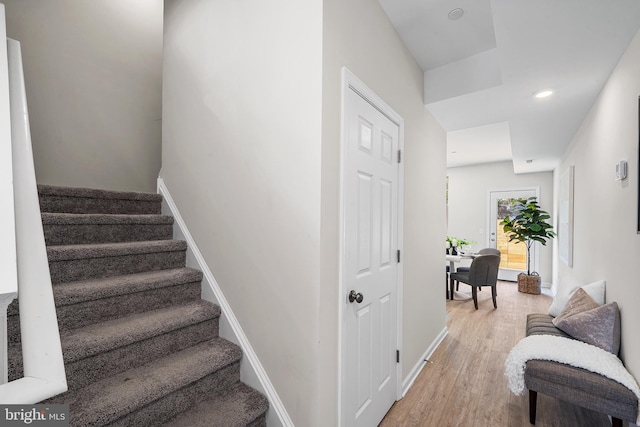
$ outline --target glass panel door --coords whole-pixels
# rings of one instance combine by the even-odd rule
[[[509,242],[509,236],[503,230],[499,223],[507,216],[512,217],[515,213],[515,207],[518,199],[533,197],[537,197],[537,190],[533,189],[528,189],[524,190],[504,191],[491,191],[489,195],[490,204],[489,223],[488,229],[490,234],[488,239],[489,247],[497,248],[501,253],[501,258],[500,269],[498,277],[500,280],[517,281],[517,275],[526,270],[527,263],[526,254],[526,244],[517,242]],[[536,254],[532,253],[533,261],[532,266],[535,265]]]

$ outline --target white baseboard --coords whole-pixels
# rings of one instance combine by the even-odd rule
[[[403,382],[402,389],[402,396],[404,397],[415,381],[417,377],[433,353],[444,339],[448,332],[447,328],[445,327],[427,349],[410,372]]]
[[[196,268],[203,272],[202,293],[202,298],[215,303],[221,307],[222,314],[220,320],[220,336],[239,345],[242,349],[244,357],[241,363],[241,378],[244,383],[262,392],[269,400],[270,408],[267,414],[267,426],[272,427],[294,427],[294,424],[257,356],[243,330],[192,237],[171,195],[162,178],[158,177],[157,185],[158,193],[163,196],[163,212],[166,208],[174,218],[175,222],[174,233],[177,237],[186,241],[188,245],[187,256],[187,266]]]

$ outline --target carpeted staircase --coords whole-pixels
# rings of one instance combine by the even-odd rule
[[[240,382],[239,367],[242,353],[239,347],[218,336],[219,307],[200,298],[202,273],[185,266],[186,242],[172,240],[173,217],[161,215],[161,196],[157,194],[39,186],[40,204],[69,389],[67,393],[54,397],[49,403],[70,403],[72,426],[244,426],[264,426],[268,402],[264,396]],[[8,312],[10,380],[22,376],[18,315],[18,305],[14,302]]]

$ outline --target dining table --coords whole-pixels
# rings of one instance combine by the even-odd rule
[[[455,265],[465,259],[473,259],[479,254],[471,252],[460,252],[456,255],[446,254],[445,258],[449,263],[449,274],[456,272],[456,268]],[[449,276],[449,294],[448,292],[449,299],[454,300],[454,279]]]

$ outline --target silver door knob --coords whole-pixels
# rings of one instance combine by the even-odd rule
[[[356,293],[356,291],[355,290],[351,290],[348,297],[350,303],[353,303],[354,301],[358,303],[360,303],[362,302],[364,298],[362,293]]]

